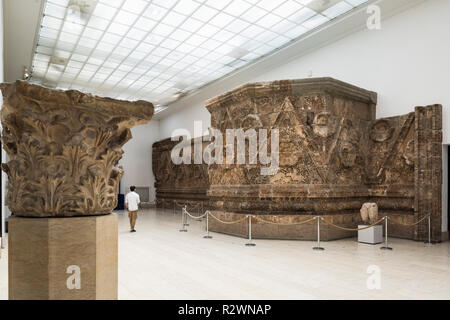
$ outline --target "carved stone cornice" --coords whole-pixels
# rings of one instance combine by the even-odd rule
[[[131,102],[99,97],[73,90],[67,91],[53,90],[23,81],[8,84],[0,84],[4,99],[4,104],[1,111],[2,131],[2,143],[11,160],[6,164],[2,164],[2,168],[8,175],[9,182],[7,199],[10,210],[17,216],[45,217],[56,216],[78,216],[108,214],[116,207],[118,183],[123,173],[122,169],[115,167],[123,154],[122,146],[132,137],[130,127],[148,122],[153,117],[154,109],[150,102],[142,101]]]

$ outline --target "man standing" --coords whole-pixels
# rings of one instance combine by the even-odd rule
[[[140,202],[140,198],[138,194],[135,191],[136,187],[131,185],[130,190],[131,192],[128,193],[125,198],[125,205],[128,210],[128,214],[130,222],[131,231],[129,232],[136,232],[135,227],[138,211],[138,206]]]

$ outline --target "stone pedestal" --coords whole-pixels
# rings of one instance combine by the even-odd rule
[[[378,244],[383,242],[383,226],[381,225],[376,225],[368,229],[358,230],[358,242],[372,244]],[[358,229],[360,229],[368,226],[366,225],[358,225]]]
[[[118,222],[116,214],[84,217],[38,218],[11,217],[9,221],[9,300],[50,299],[76,300],[117,299],[118,290],[117,286],[118,276]]]

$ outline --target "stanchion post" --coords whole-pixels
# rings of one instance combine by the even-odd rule
[[[429,245],[433,245],[434,244],[431,240],[431,214],[429,214],[428,217],[428,241],[425,241],[425,244]]]
[[[183,207],[182,210],[181,219],[182,225],[182,229],[178,230],[181,232],[187,232],[185,221],[185,207]]]
[[[189,226],[187,212],[187,205],[185,205],[183,209],[184,211],[184,224],[185,226]]]
[[[385,221],[385,245],[379,249],[383,250],[393,250],[392,248],[388,246],[388,221],[389,217],[387,216],[384,217]]]
[[[211,239],[212,237],[211,235],[210,237],[209,230],[209,211],[204,212],[206,213],[206,234],[203,238],[207,239]]]
[[[244,245],[249,246],[256,246],[256,244],[252,242],[252,215],[251,215],[246,216],[249,218],[248,222],[249,230],[249,234],[248,238],[249,242]]]
[[[324,248],[320,246],[320,220],[323,219],[319,216],[314,217],[317,219],[317,246],[312,248],[314,249],[312,250],[316,250],[321,251],[325,250]]]

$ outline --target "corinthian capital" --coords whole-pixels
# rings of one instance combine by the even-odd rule
[[[8,175],[9,182],[7,199],[10,210],[17,216],[48,217],[53,216],[79,216],[105,214],[109,213],[117,206],[116,194],[123,171],[116,166],[123,153],[122,147],[131,137],[130,127],[145,123],[152,119],[154,109],[151,103],[143,101],[130,102],[98,97],[76,91],[67,91],[53,90],[21,81],[9,84],[0,84],[4,99],[1,115],[3,147],[10,157],[8,164],[2,164],[2,168]]]

